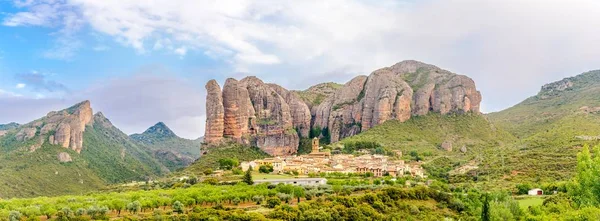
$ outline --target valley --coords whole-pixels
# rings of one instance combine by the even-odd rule
[[[316,85],[304,91],[292,91],[250,76],[241,80],[227,79],[223,88],[213,79],[206,84],[206,128],[204,137],[193,140],[178,137],[165,123],[159,122],[142,133],[129,135],[116,128],[102,112],[93,113],[90,101],[84,101],[66,109],[51,112],[37,120],[22,125],[15,123],[0,125],[0,217],[63,220],[67,219],[136,220],[193,220],[219,217],[224,220],[402,220],[478,220],[486,205],[494,220],[555,220],[563,216],[596,218],[600,199],[585,189],[596,181],[600,130],[600,99],[600,72],[592,71],[543,86],[539,93],[508,109],[493,113],[480,113],[479,106],[482,98],[472,79],[428,64],[415,61],[404,61],[355,78],[345,84],[325,83]],[[327,185],[268,184],[270,182],[299,182],[314,178],[322,179]],[[526,196],[528,189],[540,188],[545,196]]]

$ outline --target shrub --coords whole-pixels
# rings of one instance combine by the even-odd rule
[[[262,203],[264,199],[264,197],[259,195],[256,195],[252,197],[252,201],[256,203],[258,205],[262,204]]]
[[[281,204],[281,200],[278,198],[272,197],[267,200],[267,208],[274,208]]]
[[[173,204],[173,208],[174,212],[179,213],[177,214],[182,214],[184,211],[185,206],[179,201],[175,201]]]
[[[10,211],[9,216],[9,221],[19,221],[21,218],[21,213],[17,211]]]
[[[211,185],[216,185],[218,184],[218,180],[214,178],[210,178],[203,180],[203,183]]]

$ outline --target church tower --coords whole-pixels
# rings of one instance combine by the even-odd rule
[[[312,146],[312,153],[318,153],[319,151],[319,140],[316,136],[314,139],[313,137]]]

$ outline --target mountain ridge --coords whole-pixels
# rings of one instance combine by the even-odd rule
[[[272,155],[286,155],[296,153],[300,139],[316,136],[323,138],[326,143],[338,141],[342,138],[352,136],[391,119],[405,121],[414,116],[421,116],[431,112],[437,112],[442,114],[471,112],[478,113],[481,100],[481,95],[472,79],[462,75],[455,74],[432,65],[412,60],[406,60],[374,71],[369,76],[359,75],[342,86],[331,84],[318,84],[325,89],[322,93],[305,93],[288,90],[275,84],[268,84],[257,78],[252,76],[237,80],[231,78],[226,80],[222,90],[216,81],[212,80],[206,84],[207,94],[206,110],[207,114],[205,141],[210,145],[217,145],[226,140],[230,140],[247,145],[255,146]]]

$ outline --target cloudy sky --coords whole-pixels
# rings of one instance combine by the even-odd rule
[[[472,77],[483,94],[483,111],[489,112],[501,110],[537,93],[541,85],[590,70],[600,69],[600,0],[400,0],[396,1],[338,0],[272,0],[249,1],[159,0],[0,0],[0,123],[32,121],[50,111],[64,108],[79,101],[89,99],[95,111],[101,111],[126,133],[140,132],[159,121],[163,121],[182,137],[193,138],[202,137],[204,129],[204,83],[213,78],[222,83],[226,78],[253,75],[291,89],[304,89],[313,84],[328,81],[343,83],[355,76],[408,59],[419,60],[458,73]]]

